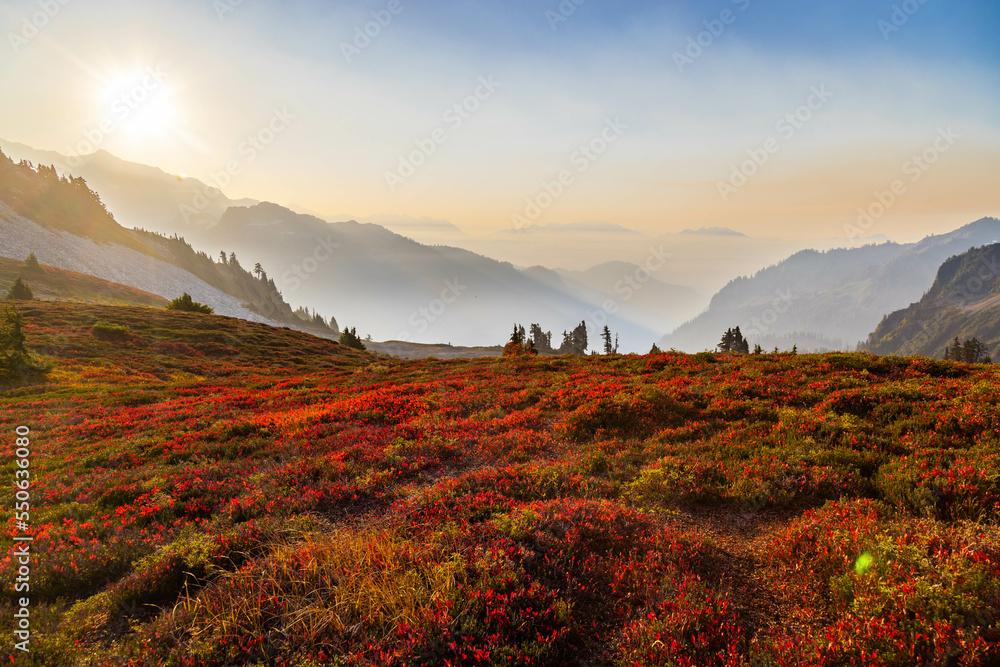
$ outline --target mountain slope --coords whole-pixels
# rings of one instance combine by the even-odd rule
[[[789,348],[796,343],[805,349],[854,348],[857,342],[864,340],[885,314],[915,301],[930,287],[939,266],[946,258],[1000,237],[1000,220],[984,218],[950,233],[926,238],[918,243],[903,245],[891,243],[823,252],[803,251],[748,278],[734,280],[713,297],[709,310],[663,338],[661,345],[691,351],[713,347],[724,330],[738,324],[752,343]]]
[[[940,357],[956,336],[962,339],[976,337],[994,353],[1000,345],[1000,243],[970,250],[943,263],[931,288],[919,301],[886,316],[867,340],[866,349],[877,354],[918,355]]]
[[[35,167],[25,163],[17,164],[0,151],[0,200],[8,204],[13,211],[50,230],[57,230],[102,243],[116,244],[139,252],[148,253],[147,249],[132,235],[118,224],[100,199],[80,177],[62,177],[54,167],[41,165]]]
[[[132,379],[155,385],[170,382],[212,381],[231,382],[245,393],[242,383],[249,378],[268,377],[271,384],[281,378],[368,364],[374,359],[371,355],[307,333],[238,318],[155,308],[35,301],[18,303],[18,308],[24,319],[28,348],[52,362],[59,373],[48,381],[79,383],[96,390],[101,383],[108,392],[127,392]],[[92,326],[99,319],[126,327],[129,333],[118,340],[108,340],[94,334]]]
[[[132,287],[170,300],[187,291],[197,300],[212,306],[221,314],[257,321],[280,323],[328,336],[336,334],[336,321],[332,330],[323,323],[299,318],[283,300],[274,283],[263,276],[256,277],[230,259],[215,262],[204,253],[195,252],[182,238],[168,238],[149,232],[124,229],[119,225],[98,196],[81,177],[61,177],[55,168],[14,162],[0,151],[0,256],[22,261],[32,251],[42,263]]]
[[[18,161],[27,160],[37,164],[53,165],[60,174],[81,177],[97,192],[117,221],[127,228],[138,227],[167,235],[180,234],[197,243],[202,232],[217,223],[223,212],[231,205],[256,203],[250,200],[231,200],[215,187],[194,178],[171,175],[155,167],[122,160],[103,150],[84,156],[66,156],[56,152],[39,150],[17,143],[0,140],[0,150]]]
[[[29,253],[34,252],[41,263],[88,275],[148,292],[169,300],[187,292],[197,301],[211,305],[218,314],[267,323],[267,318],[244,307],[240,300],[214,287],[190,273],[160,259],[117,244],[100,244],[90,239],[63,232],[46,229],[17,214],[0,200],[0,256],[22,261]]]

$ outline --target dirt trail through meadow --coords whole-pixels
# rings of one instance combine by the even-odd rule
[[[729,592],[737,614],[750,638],[762,632],[777,629],[798,633],[815,626],[822,620],[807,614],[802,610],[824,608],[821,591],[804,588],[786,577],[771,565],[771,539],[801,513],[766,511],[761,512],[741,511],[727,512],[707,509],[683,512],[679,516],[679,524],[708,537],[717,550],[718,560],[709,569],[717,579],[720,590]]]

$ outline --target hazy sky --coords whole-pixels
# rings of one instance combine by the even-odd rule
[[[445,218],[473,232],[523,225],[605,220],[652,233],[719,224],[750,234],[804,238],[847,237],[861,207],[876,213],[861,232],[902,239],[949,230],[984,215],[1000,215],[1000,5],[994,0],[683,1],[507,0],[501,3],[394,0],[327,2],[248,0],[6,0],[0,7],[2,31],[0,137],[64,153],[103,148],[121,157],[210,181],[228,182],[226,194],[299,205],[319,213],[397,214]]]

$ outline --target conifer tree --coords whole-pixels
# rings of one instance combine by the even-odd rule
[[[15,300],[25,300],[29,301],[34,299],[34,294],[28,285],[19,277],[18,277],[8,291],[6,297],[8,299]]]
[[[749,354],[749,345],[737,326],[735,329],[727,329],[722,338],[718,347],[721,352],[733,352],[743,354]]]
[[[40,265],[35,255],[32,251],[25,260],[22,266],[25,272],[40,273],[44,271]]]
[[[523,347],[525,340],[525,331],[523,326],[520,326],[515,323],[513,328],[513,332],[510,338],[509,342]]]
[[[613,350],[612,341],[612,335],[609,327],[605,325],[602,332],[601,336],[603,340],[604,344],[604,353],[608,355],[612,354]]]
[[[23,319],[19,311],[15,308],[6,310],[3,317],[3,327],[0,331],[0,353],[7,354],[27,354],[26,344],[26,338],[22,331],[23,325]]]
[[[532,323],[529,329],[531,342],[537,351],[544,353],[549,353],[553,351],[551,343],[551,332],[543,332],[539,324]]]
[[[588,347],[588,338],[586,322],[582,321],[572,332],[572,338],[573,350],[575,354],[585,355]]]
[[[952,346],[946,346],[943,359],[967,363],[992,363],[988,348],[974,337],[963,342],[956,336],[953,342]]]
[[[356,327],[352,328],[345,328],[340,335],[339,343],[344,346],[360,350],[366,350],[366,347],[362,341],[358,336],[356,331]]]
[[[4,312],[0,326],[0,381],[23,380],[36,376],[43,375],[52,367],[43,363],[32,357],[26,346],[26,338],[23,332],[23,320],[19,311],[15,308]]]

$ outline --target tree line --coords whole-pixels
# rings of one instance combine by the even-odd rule
[[[552,343],[552,333],[543,331],[540,325],[532,322],[528,331],[521,325],[515,324],[511,335],[505,349],[505,353],[552,354],[566,354],[583,355],[587,353],[588,343],[588,334],[585,320],[580,322],[573,330],[563,332],[561,344],[556,349]]]
[[[992,363],[988,348],[976,338],[967,339],[961,343],[956,335],[952,345],[945,347],[943,359],[968,363],[981,363],[988,364]]]
[[[513,331],[505,348],[505,353],[554,354],[587,355],[589,345],[589,337],[585,319],[571,330],[564,330],[562,334],[562,341],[558,348],[554,347],[552,343],[552,333],[544,331],[538,323],[532,323],[527,331],[522,325],[514,324]],[[604,354],[616,354],[618,350],[618,336],[611,331],[606,324],[599,335],[602,342]]]

